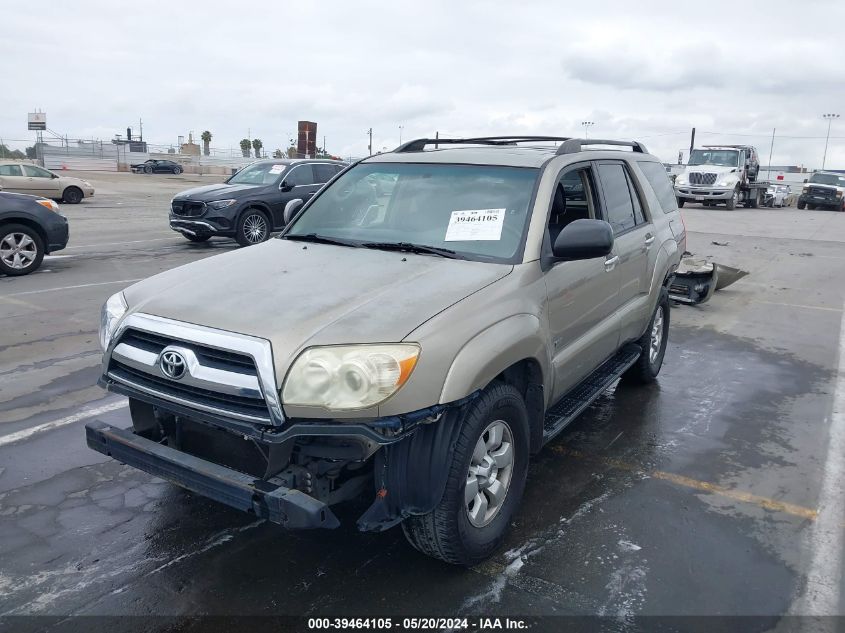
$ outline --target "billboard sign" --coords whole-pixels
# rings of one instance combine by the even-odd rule
[[[28,130],[46,130],[46,113],[42,112],[36,112],[32,113],[28,113]]]

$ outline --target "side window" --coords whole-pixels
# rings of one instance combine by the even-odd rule
[[[578,219],[588,219],[596,217],[595,212],[594,195],[595,189],[593,185],[592,170],[587,166],[572,168],[562,174],[556,186],[550,212],[548,227],[550,242],[553,245],[557,237],[566,225]]]
[[[655,194],[664,212],[669,213],[676,211],[678,209],[676,197],[673,186],[662,164],[655,162],[651,162],[639,161],[638,165]]]
[[[22,170],[20,165],[0,165],[0,176],[22,176]]]
[[[31,177],[48,178],[52,178],[52,174],[44,169],[35,166],[29,165],[24,165],[23,168],[25,175]]]
[[[627,178],[624,168],[621,164],[599,164],[598,169],[604,194],[606,218],[616,234],[620,233],[635,227],[637,223]]]
[[[295,166],[285,177],[285,182],[290,186],[297,186],[310,185],[314,183],[312,172],[312,166],[309,164]]]
[[[314,164],[312,165],[315,184],[322,184],[328,182],[337,172],[334,165],[326,164]]]
[[[626,178],[628,182],[629,189],[634,208],[635,220],[638,225],[646,222],[640,198],[632,179],[631,174],[625,169]]]

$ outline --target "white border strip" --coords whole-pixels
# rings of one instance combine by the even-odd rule
[[[123,400],[113,402],[90,409],[85,409],[75,414],[56,420],[39,425],[0,437],[0,447],[26,439],[34,435],[47,431],[59,428],[79,421],[84,419],[120,409],[128,406],[128,400]]]

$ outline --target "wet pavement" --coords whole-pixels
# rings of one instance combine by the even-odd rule
[[[105,422],[128,425],[126,402],[93,386],[100,368],[96,330],[100,305],[121,283],[232,248],[225,240],[194,246],[166,229],[166,203],[175,191],[193,185],[169,178],[150,188],[127,176],[102,176],[95,199],[69,208],[74,250],[45,262],[44,271],[23,279],[0,278],[0,594],[1,615],[339,615],[488,615],[595,614],[615,617],[622,628],[642,615],[760,615],[742,630],[768,630],[785,614],[845,612],[841,583],[812,586],[820,565],[841,573],[841,538],[820,538],[818,525],[827,515],[822,503],[839,359],[845,272],[845,214],[788,210],[726,212],[685,208],[690,250],[752,273],[699,308],[673,308],[669,348],[659,382],[644,389],[621,384],[604,395],[532,462],[524,503],[503,548],[493,559],[468,571],[427,559],[407,545],[399,528],[380,534],[359,534],[353,522],[368,503],[347,504],[338,510],[343,526],[333,531],[288,532],[109,460],[86,448],[83,427],[90,410]],[[819,230],[796,232],[810,222]]]

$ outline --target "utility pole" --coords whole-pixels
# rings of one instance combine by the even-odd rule
[[[370,156],[372,156],[372,128],[369,128],[369,129],[367,133],[369,137],[368,151]]]
[[[594,122],[590,121],[582,121],[581,124],[584,128],[585,132],[584,137],[586,141],[588,138],[588,128],[594,125]]]
[[[436,140],[439,139],[439,131],[437,131],[435,137]],[[435,143],[435,149],[438,149],[439,146],[438,143]]]
[[[139,118],[139,138],[140,142],[143,142],[143,125],[142,118]]]
[[[695,135],[696,131],[695,127],[693,127],[691,132],[690,149],[690,159],[694,148],[695,140]]]
[[[831,125],[833,120],[838,118],[841,116],[838,114],[829,113],[831,114],[822,114],[823,119],[828,120],[828,127],[826,139],[822,166],[822,170],[824,170],[826,161],[826,155],[828,147]]]
[[[770,146],[770,152],[768,164],[768,172],[767,179],[771,179],[771,166],[773,147],[775,136],[776,128],[773,128],[772,138]]]

